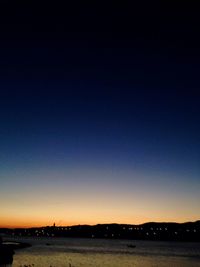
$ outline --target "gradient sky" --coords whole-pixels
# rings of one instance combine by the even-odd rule
[[[200,215],[200,139],[199,38],[195,15],[187,8],[171,11],[169,20],[169,10],[160,7],[143,10],[141,6],[131,10],[127,7],[111,6],[102,14],[96,6],[69,7],[74,11],[65,13],[61,8],[49,7],[48,12],[28,5],[14,6],[11,11],[2,13],[1,21],[0,66],[0,226],[24,226],[59,225],[107,223],[141,223],[149,221],[174,221],[181,222],[198,220]]]

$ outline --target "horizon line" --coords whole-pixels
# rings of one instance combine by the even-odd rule
[[[9,229],[27,229],[36,228],[53,227],[67,227],[84,226],[90,226],[105,225],[127,225],[138,226],[150,223],[165,224],[163,223],[168,224],[172,223],[181,224],[191,223],[195,223],[200,221],[200,219],[193,221],[175,222],[177,221],[149,221],[142,223],[137,224],[127,223],[118,223],[114,222],[106,223],[86,224],[82,224],[64,225],[56,225],[56,223],[52,224],[54,225],[50,225],[32,226],[17,227],[5,226],[0,226],[0,229],[4,228]]]

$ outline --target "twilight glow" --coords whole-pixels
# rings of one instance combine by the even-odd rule
[[[199,139],[200,133],[198,97],[195,92],[189,95],[184,93],[163,92],[139,90],[86,90],[57,90],[52,86],[49,90],[43,88],[43,93],[23,88],[19,90],[1,93],[0,172],[0,226],[12,227],[52,225],[54,222],[59,225],[110,223],[141,223],[149,221],[174,221],[181,222],[199,219],[200,209],[199,205],[200,199]]]

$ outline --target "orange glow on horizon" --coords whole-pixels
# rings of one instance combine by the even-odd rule
[[[76,183],[70,183],[57,179],[54,183],[55,177],[62,177],[61,173],[52,174],[48,172],[45,176],[40,172],[34,175],[29,175],[29,180],[34,181],[38,178],[45,183],[41,185],[14,186],[6,190],[0,196],[1,203],[5,203],[0,207],[0,227],[15,228],[24,228],[50,226],[55,223],[58,226],[67,226],[85,224],[91,225],[111,223],[128,224],[140,224],[148,222],[181,222],[194,221],[198,220],[199,208],[199,192],[198,187],[193,187],[192,196],[184,194],[184,191],[179,192],[176,187],[172,188],[171,184],[160,183],[147,183],[141,174],[126,170],[114,174],[108,171],[96,171],[84,172],[84,169],[80,169],[76,173],[66,172],[66,176],[72,177]],[[121,177],[127,177],[130,181],[132,176],[137,177],[138,182],[125,184],[119,182]],[[116,183],[109,182],[110,175],[116,179]],[[89,176],[91,180],[84,184],[81,183],[82,180],[87,181]],[[93,183],[93,177],[97,177],[99,179]],[[46,183],[47,177],[52,183]]]
[[[1,220],[0,224],[0,228],[30,228],[39,227],[52,226],[55,222],[48,220],[50,221],[41,220],[27,221],[20,219],[22,220],[17,219],[13,220],[3,219],[5,220]],[[77,224],[74,222],[68,222],[67,225],[72,225]]]
[[[106,224],[116,223],[121,224],[128,224],[137,225],[149,222],[171,222],[184,223],[190,221],[196,221],[199,219],[197,218],[193,218],[190,220],[186,220],[179,218],[181,219],[171,220],[158,219],[154,220],[146,220],[144,219],[132,221],[128,220],[114,221],[105,220],[101,222],[97,221],[91,221],[87,220],[83,221],[63,221],[62,223],[58,223],[51,221],[44,221],[36,220],[34,221],[12,220],[2,220],[1,219],[0,228],[29,228],[40,227],[53,226],[54,222],[57,226],[64,226],[83,225],[87,225]]]

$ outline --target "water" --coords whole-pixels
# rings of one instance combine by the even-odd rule
[[[137,267],[141,266],[148,267],[188,267],[192,266],[196,267],[200,267],[200,243],[161,242],[145,241],[115,240],[67,238],[53,238],[49,239],[45,238],[17,238],[15,241],[32,243],[32,247],[16,251],[14,258],[13,267],[17,267],[34,264],[35,267],[85,267]],[[136,248],[131,248],[126,245],[136,245]]]

